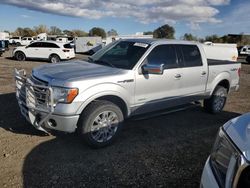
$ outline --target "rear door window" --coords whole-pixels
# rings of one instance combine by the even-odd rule
[[[53,43],[45,42],[43,42],[42,45],[43,48],[59,48],[59,46]]]
[[[72,43],[68,43],[64,45],[64,48],[72,48],[74,47],[70,44]]]
[[[29,47],[38,48],[39,48],[41,47],[41,43],[39,42],[35,42],[31,44],[30,43]]]
[[[183,66],[185,67],[189,67],[202,66],[202,60],[201,55],[199,49],[196,45],[178,45],[178,49],[180,49],[182,53],[184,63]]]
[[[178,66],[177,62],[176,53],[174,45],[158,45],[160,46],[156,46],[150,53],[147,58],[147,63],[150,64],[164,64],[164,67],[167,68],[177,68]]]

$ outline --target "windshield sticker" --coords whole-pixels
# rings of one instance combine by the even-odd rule
[[[142,43],[135,43],[134,46],[136,46],[146,48],[148,47],[148,44]]]

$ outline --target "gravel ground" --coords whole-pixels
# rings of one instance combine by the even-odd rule
[[[19,62],[9,59],[11,51],[8,51],[0,60],[0,135],[0,187],[199,187],[200,178],[203,166],[211,150],[218,128],[223,125],[226,121],[243,113],[250,111],[250,65],[242,65],[241,78],[240,82],[241,86],[239,92],[231,93],[224,111],[217,115],[212,115],[203,111],[202,107],[194,107],[186,110],[142,120],[131,119],[126,121],[124,129],[116,143],[106,148],[96,150],[88,148],[75,134],[65,134],[59,133],[47,136],[36,130],[23,119],[20,114],[15,97],[13,83],[13,74],[14,68],[24,68],[29,72],[34,67],[48,62],[35,62],[31,61]],[[81,54],[76,58],[85,58]]]

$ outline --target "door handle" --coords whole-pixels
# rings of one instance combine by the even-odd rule
[[[206,72],[204,70],[201,74],[202,76],[206,75]]]
[[[175,78],[181,78],[181,74],[177,74],[176,73]]]

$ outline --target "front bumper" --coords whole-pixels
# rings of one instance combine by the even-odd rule
[[[74,132],[77,126],[77,122],[79,118],[79,115],[71,115],[63,116],[53,113],[55,108],[57,104],[53,100],[53,91],[52,87],[44,85],[38,85],[34,83],[31,79],[27,78],[24,70],[15,70],[16,92],[16,97],[22,114],[27,120],[29,122],[37,129],[46,133],[48,129],[52,129],[65,132]]]
[[[210,164],[209,160],[210,162],[210,156],[207,160],[205,165],[203,171],[201,179],[200,188],[219,188],[219,186],[215,177],[211,168]]]

